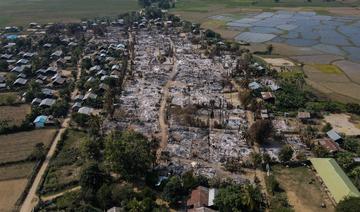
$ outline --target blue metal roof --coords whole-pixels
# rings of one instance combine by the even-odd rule
[[[34,123],[46,123],[47,119],[47,116],[41,115],[39,117],[38,115],[34,121]]]

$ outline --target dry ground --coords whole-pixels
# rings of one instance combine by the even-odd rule
[[[24,179],[19,179],[3,181],[0,181],[0,211],[3,212],[12,212],[15,204],[21,193],[25,188],[26,185],[28,181],[26,178],[22,178]]]
[[[360,84],[360,71],[359,73],[360,68],[360,64],[351,62],[350,61],[342,60],[341,61],[337,61],[333,63],[340,68],[341,68],[344,73],[354,82]]]
[[[294,207],[295,211],[304,212],[331,212],[335,211],[334,208],[329,199],[324,192],[321,191],[319,182],[315,181],[314,183],[310,184],[311,179],[315,179],[315,177],[309,169],[305,167],[290,168],[280,167],[274,167],[274,173],[280,185],[285,191],[287,195],[290,204]],[[320,204],[324,202],[328,208],[321,208]]]
[[[15,203],[19,197],[21,193],[25,188],[29,175],[31,174],[35,164],[34,162],[28,162],[24,163],[5,166],[1,166],[0,169],[0,212],[7,211],[12,211]]]
[[[10,180],[23,178],[27,178],[31,173],[34,167],[35,163],[33,162],[25,162],[27,163],[23,163],[6,166],[1,166],[0,169],[0,181]]]
[[[360,93],[358,92],[360,89],[360,85],[353,82],[347,75],[342,72],[327,73],[319,69],[315,66],[305,65],[303,69],[307,77],[306,81],[310,86],[334,100],[346,102],[360,102]]]
[[[31,111],[31,106],[27,104],[21,104],[23,105],[9,106],[0,106],[0,121],[8,121],[9,126],[14,125],[20,125],[25,118],[27,114],[29,114]]]
[[[6,135],[0,135],[0,162],[9,162],[22,160],[26,159],[33,150],[34,146],[38,143],[44,143],[47,148],[53,139],[56,131],[55,129],[38,129],[40,130],[35,130],[27,132],[23,132]]]
[[[349,136],[360,135],[360,128],[359,128],[356,126],[360,124],[359,123],[355,123],[355,124],[350,121],[351,117],[350,115],[346,114],[329,114],[331,115],[324,116],[325,121],[331,124],[335,131],[339,133],[344,133],[344,134]]]

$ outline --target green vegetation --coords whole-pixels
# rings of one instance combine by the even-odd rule
[[[136,10],[139,8],[137,0],[104,0],[100,1],[96,0],[48,0],[26,1],[0,0],[0,9],[1,13],[0,18],[0,26],[11,25],[26,25],[31,22],[47,23],[50,22],[63,22],[78,21],[84,18],[90,18],[104,16],[115,16],[121,13]]]
[[[39,192],[43,194],[56,192],[65,188],[70,187],[76,185],[79,181],[80,177],[80,173],[81,167],[84,161],[81,155],[80,145],[82,141],[87,139],[87,136],[85,132],[74,130],[68,130],[63,136],[62,140],[58,144],[56,155],[51,162],[42,186],[41,187]]]
[[[284,145],[281,149],[279,153],[279,157],[280,161],[285,162],[290,161],[292,157],[294,152],[290,145]]]
[[[311,65],[311,66],[324,73],[329,74],[343,74],[343,73],[337,66],[329,64],[313,64],[315,65]]]
[[[340,201],[336,208],[336,212],[355,212],[359,210],[360,206],[360,198],[358,197],[349,197],[345,199],[341,201]]]
[[[151,145],[155,142],[148,141],[144,136],[138,133],[131,131],[126,131],[121,133],[114,133],[109,135],[106,140],[105,145],[105,154],[106,162],[109,166],[111,170],[122,175],[122,177],[128,180],[133,180],[138,179],[144,177],[146,172],[150,169],[155,161],[155,147]]]
[[[221,1],[213,0],[181,0],[176,3],[176,11],[197,12],[209,12],[221,8],[228,8],[251,7],[324,7],[345,6],[358,5],[357,1],[353,3],[346,3],[335,1],[330,1],[314,0],[305,2],[302,0],[264,0],[260,1],[254,0],[225,0]]]
[[[260,211],[260,208],[262,201],[261,193],[258,187],[253,185],[230,185],[219,189],[218,193],[215,198],[214,203],[218,207],[220,211],[235,211],[233,212],[242,211]]]

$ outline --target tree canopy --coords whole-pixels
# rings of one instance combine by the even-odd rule
[[[259,211],[262,201],[261,193],[258,187],[251,185],[247,185],[243,186],[239,185],[230,185],[226,187],[219,189],[219,191],[215,198],[214,203],[218,207],[220,211],[232,212],[249,211]]]
[[[151,142],[149,141],[142,135],[133,131],[126,131],[119,133],[113,133],[108,136],[105,142],[105,159],[111,170],[121,174],[123,178],[130,180],[137,179],[144,177],[147,170],[152,166],[155,161],[155,154],[152,148]]]
[[[341,201],[340,201],[336,208],[336,211],[339,212],[358,212],[360,207],[360,198],[358,197],[348,197]]]

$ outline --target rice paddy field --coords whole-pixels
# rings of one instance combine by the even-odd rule
[[[33,152],[34,146],[38,143],[44,143],[45,147],[49,146],[55,135],[56,129],[42,129],[38,130],[34,130],[26,132],[22,132],[6,135],[0,135],[0,163],[11,162],[19,161],[24,160]]]
[[[9,126],[15,125],[20,126],[23,121],[26,117],[26,115],[30,113],[31,112],[31,108],[30,105],[26,104],[20,104],[22,105],[8,106],[0,106],[0,121],[6,121]]]
[[[230,4],[225,3],[222,7],[213,5],[203,10],[199,10],[210,1],[202,1],[204,5],[198,5],[198,12],[191,12],[190,8],[182,11],[177,7],[175,13],[186,19],[190,17],[190,20],[200,22],[202,27],[211,29],[223,35],[224,38],[247,42],[251,44],[248,48],[253,52],[264,52],[267,45],[272,44],[274,48],[272,57],[293,61],[294,64],[305,64],[303,69],[307,77],[306,80],[322,97],[344,102],[360,102],[360,97],[357,91],[360,90],[360,40],[358,35],[360,31],[360,12],[357,8],[335,7],[336,2],[331,2],[334,7],[319,7],[321,3],[316,7],[304,7],[289,8],[285,6],[281,8],[247,7],[240,9],[236,7],[234,1]]]
[[[15,25],[26,25],[31,22],[45,23],[52,22],[68,22],[79,21],[84,18],[89,18],[105,16],[115,16],[122,13],[135,10],[139,8],[137,0],[59,0],[0,0],[0,26]]]

